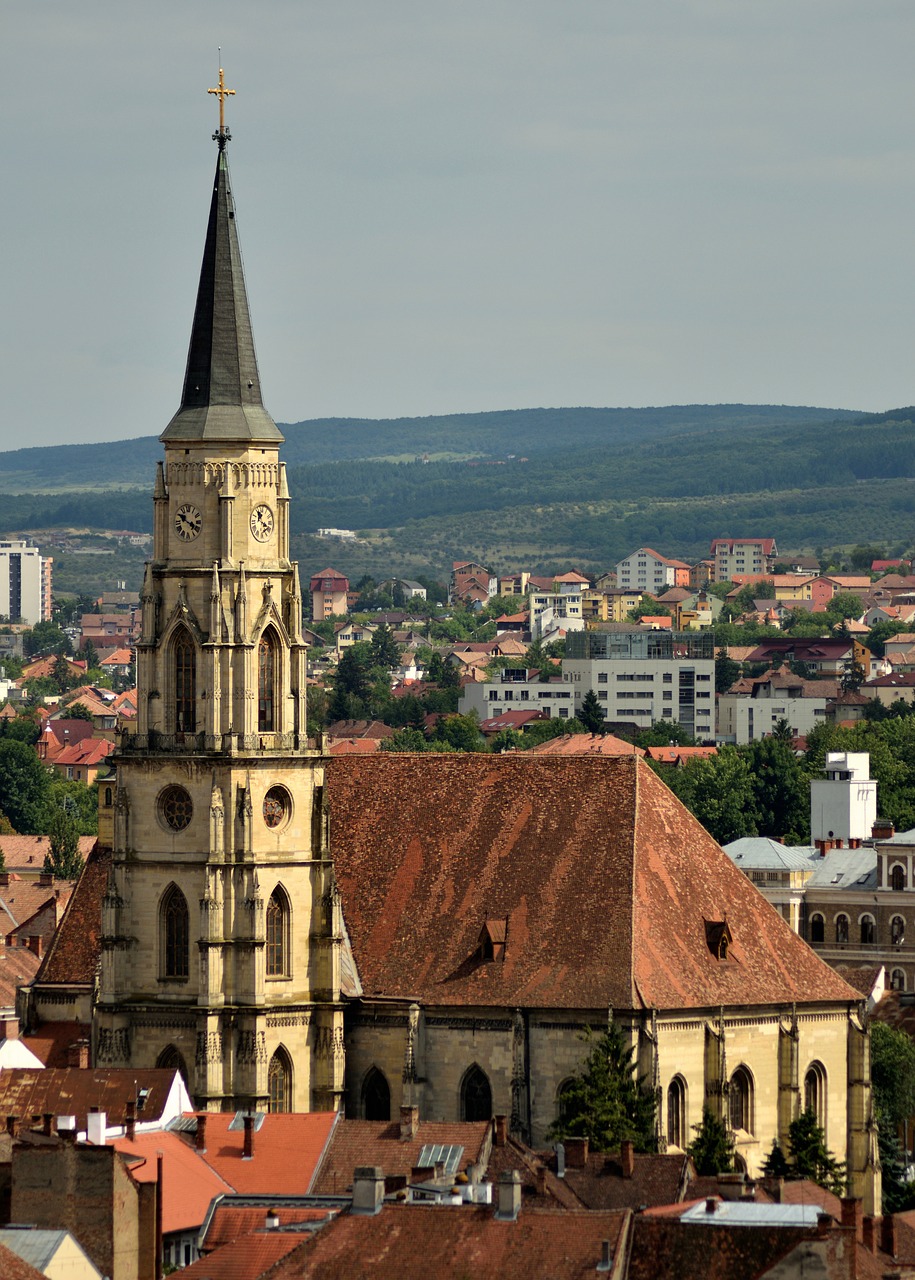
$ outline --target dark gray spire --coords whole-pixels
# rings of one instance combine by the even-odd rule
[[[181,406],[159,439],[166,441],[208,441],[281,443],[284,438],[263,405],[235,219],[224,134],[220,134],[217,166],[187,363]]]

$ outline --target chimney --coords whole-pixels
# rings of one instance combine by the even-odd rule
[[[419,1122],[419,1107],[415,1105],[403,1105],[400,1109],[400,1141],[410,1141],[417,1137]]]
[[[828,1236],[832,1228],[834,1220],[831,1214],[824,1212],[820,1212],[817,1216],[817,1235],[821,1238]]]
[[[19,1037],[19,1018],[11,1011],[5,1011],[0,1014],[0,1039],[7,1040],[17,1040]]]
[[[351,1212],[358,1215],[375,1216],[381,1211],[384,1197],[384,1177],[382,1168],[375,1166],[361,1166],[355,1168],[353,1180],[353,1195]]]
[[[206,1153],[206,1135],[207,1115],[204,1113],[197,1116],[195,1140],[195,1148],[198,1153]]]
[[[243,1152],[243,1159],[252,1159],[254,1154],[254,1114],[246,1113],[243,1118],[244,1129]]]
[[[44,952],[44,939],[39,935],[29,935],[28,940],[28,947],[36,957],[41,958]]]
[[[10,874],[8,871],[0,872],[0,887],[8,887],[10,883]]]
[[[276,1209],[271,1207],[267,1209],[265,1220],[265,1229],[270,1230],[274,1230],[278,1228],[280,1224],[280,1220]]]
[[[494,1116],[494,1130],[495,1146],[500,1147],[505,1146],[507,1141],[507,1117],[503,1114]]]
[[[57,1123],[58,1135],[64,1142],[75,1143],[77,1132],[77,1124],[75,1115],[61,1115],[57,1117]]]
[[[52,1136],[54,1132],[54,1117],[53,1113],[44,1113],[42,1118],[43,1120],[43,1128],[42,1130],[45,1136]]]
[[[820,856],[825,856],[827,843],[825,840],[817,838],[814,842]]]
[[[877,1253],[880,1233],[879,1230],[881,1219],[879,1216],[869,1215],[865,1215],[863,1219],[862,1229],[863,1247],[872,1253]]]
[[[587,1138],[577,1137],[565,1139],[566,1164],[568,1168],[583,1168],[587,1166],[589,1151],[589,1142]]]
[[[126,1138],[130,1141],[134,1141],[136,1136],[136,1105],[134,1100],[128,1100],[126,1104],[125,1129]]]
[[[68,1046],[67,1055],[67,1066],[83,1069],[88,1069],[89,1065],[89,1044],[88,1040],[79,1040]]]
[[[862,1230],[862,1215],[863,1207],[861,1199],[849,1196],[841,1198],[841,1226],[854,1229],[856,1239],[860,1239]]]
[[[714,1197],[706,1197],[705,1212],[709,1215],[714,1215],[717,1207],[717,1199]]]
[[[894,1214],[884,1215],[882,1220],[881,1237],[881,1249],[895,1259],[897,1251],[897,1226]]]
[[[547,1195],[547,1171],[546,1166],[542,1164],[538,1164],[535,1171],[535,1182],[536,1194],[542,1197]]]
[[[496,1220],[503,1221],[516,1221],[520,1213],[521,1201],[521,1186],[520,1175],[517,1170],[502,1172],[499,1178],[497,1209],[495,1216]]]
[[[38,882],[40,887],[51,887],[53,884],[54,877],[52,872],[42,871],[39,875],[39,880]]]
[[[18,1136],[19,1122],[18,1116],[9,1113],[6,1118],[6,1130],[8,1135],[14,1139]]]
[[[89,1113],[87,1119],[87,1141],[93,1145],[102,1147],[105,1143],[107,1128],[107,1115],[105,1111],[95,1111]]]
[[[872,827],[872,838],[877,841],[891,839],[895,832],[894,824],[890,821],[879,818],[874,823]]]
[[[620,1161],[622,1169],[622,1176],[626,1179],[631,1179],[634,1174],[634,1146],[631,1140],[626,1139],[621,1141],[620,1150]]]

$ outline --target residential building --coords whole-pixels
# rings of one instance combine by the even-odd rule
[[[626,723],[635,728],[647,728],[656,720],[678,721],[688,733],[701,739],[712,739],[715,731],[714,674],[714,643],[710,633],[655,631],[621,625],[611,629],[569,634],[562,666],[563,678],[573,687],[576,712],[589,689],[594,689],[605,711],[605,719],[618,724]]]
[[[869,777],[869,753],[828,752],[825,763],[825,779],[811,779],[811,839],[847,842],[869,839],[877,817],[877,782]]]
[[[571,572],[549,579],[532,576],[529,580],[529,601],[530,627],[533,638],[546,641],[560,631],[581,630],[584,626],[584,594],[590,587],[589,580],[576,572]]]
[[[848,670],[853,661],[859,663],[867,674],[871,660],[871,652],[857,641],[831,637],[807,638],[785,636],[769,638],[757,645],[744,660],[749,663],[796,664],[803,663],[811,675],[841,678]]]
[[[772,735],[779,722],[786,721],[794,737],[804,737],[825,720],[828,702],[837,696],[840,686],[835,678],[807,679],[793,673],[785,664],[758,677],[740,679],[725,693],[720,694],[717,701],[717,741],[722,744],[746,744]]]
[[[342,616],[348,613],[348,603],[349,581],[345,576],[330,568],[312,576],[310,584],[312,611],[312,619],[317,622],[334,616]]]
[[[355,541],[357,536],[356,532],[352,530],[341,528],[327,527],[317,529],[315,536],[319,538],[326,539],[334,538],[345,541]]]
[[[595,622],[625,622],[630,611],[638,607],[642,599],[642,592],[625,588],[606,587],[601,589],[596,588],[582,593],[582,614],[585,620],[586,627],[590,628]]]
[[[51,618],[51,559],[42,557],[38,548],[24,540],[0,540],[0,616],[8,622],[21,622],[31,626]]]
[[[690,578],[690,566],[681,561],[668,558],[650,548],[642,547],[616,564],[617,583],[619,587],[638,590],[656,597],[671,587],[679,586],[688,587]]]
[[[711,557],[714,563],[713,582],[734,581],[734,574],[766,574],[771,570],[778,553],[774,538],[717,538],[711,542]]]
[[[785,601],[812,601],[812,579],[792,574],[776,574],[757,574],[737,575],[731,579],[734,583],[734,590],[729,593],[728,599],[735,597],[744,586],[765,582],[774,585],[774,599]]]
[[[347,649],[358,643],[369,643],[378,628],[374,625],[353,621],[337,624],[335,630],[335,645],[336,655],[339,660]]]
[[[841,592],[849,592],[853,594],[862,595],[870,592],[872,585],[869,575],[823,575],[810,581],[810,597],[818,607],[824,608],[834,596]]]
[[[459,707],[462,714],[476,713],[481,720],[499,716],[511,711],[533,710],[545,713],[550,718],[571,719],[574,715],[574,687],[560,675],[542,683],[539,670],[520,666],[502,668],[490,680],[465,684],[462,688]]]
[[[915,703],[915,671],[894,671],[890,674],[865,681],[860,687],[860,691],[871,700],[875,698],[886,707],[897,701]]]
[[[400,594],[405,602],[412,599],[425,600],[427,596],[427,589],[417,581],[398,578],[390,578],[378,584],[378,591],[390,591],[393,595]]]
[[[498,579],[484,566],[474,561],[454,561],[449,584],[449,602],[478,607],[486,604],[489,599],[498,592]]]

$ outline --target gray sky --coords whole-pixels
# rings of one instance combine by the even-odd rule
[[[8,0],[0,13],[0,153],[3,163],[0,448],[150,435],[163,429],[178,404],[213,170],[217,44],[230,88],[231,167],[266,406],[281,422],[328,415],[379,417],[536,406],[625,405],[737,401],[812,404],[877,410],[911,403],[915,291],[914,4],[906,0],[502,0],[155,0]]]

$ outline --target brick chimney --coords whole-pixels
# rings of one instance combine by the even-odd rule
[[[505,1146],[507,1141],[507,1117],[503,1114],[494,1116],[494,1140],[497,1147]]]
[[[881,1247],[884,1252],[895,1258],[897,1251],[897,1226],[894,1214],[890,1214],[883,1217],[882,1221],[881,1236]]]
[[[541,1163],[537,1165],[535,1172],[535,1180],[536,1194],[541,1197],[547,1195],[547,1171],[546,1166]]]
[[[19,1019],[11,1010],[0,1013],[0,1039],[5,1040],[17,1040],[19,1037]]]
[[[125,1127],[125,1134],[128,1141],[134,1141],[136,1136],[136,1103],[132,1100],[128,1100],[126,1104]]]
[[[252,1159],[254,1155],[254,1116],[251,1114],[245,1114],[243,1118],[244,1132],[243,1159]]]
[[[54,877],[52,872],[42,871],[39,875],[39,880],[38,882],[40,887],[51,887],[53,884]]]
[[[891,821],[878,818],[874,823],[872,827],[872,838],[877,841],[891,839],[895,832],[894,824]]]
[[[622,1171],[622,1176],[627,1179],[631,1179],[634,1174],[634,1149],[633,1142],[627,1139],[621,1141],[620,1150],[620,1160]]]
[[[195,1143],[195,1150],[201,1153],[206,1153],[206,1136],[207,1116],[205,1112],[197,1116]]]
[[[846,1228],[853,1228],[855,1232],[855,1238],[860,1240],[862,1233],[862,1227],[863,1207],[861,1198],[851,1197],[842,1197],[841,1202],[841,1225]]]
[[[36,957],[41,958],[44,953],[44,938],[40,935],[29,935],[28,940],[28,947]]]
[[[6,1118],[6,1130],[8,1135],[13,1138],[16,1138],[18,1134],[19,1124],[19,1119],[17,1115],[13,1114],[8,1114]]]
[[[565,1139],[566,1165],[570,1168],[583,1168],[587,1166],[589,1151],[589,1139],[582,1137],[574,1137]]]
[[[10,883],[10,874],[8,871],[0,872],[0,887],[8,887]]]
[[[89,1044],[88,1040],[79,1040],[68,1046],[67,1053],[67,1066],[83,1069],[88,1069],[89,1065]]]
[[[873,1215],[865,1215],[863,1218],[862,1231],[863,1245],[870,1253],[877,1253],[879,1243],[881,1218]]]
[[[417,1136],[419,1125],[419,1107],[415,1105],[403,1105],[400,1109],[400,1140],[405,1141],[414,1140]]]

